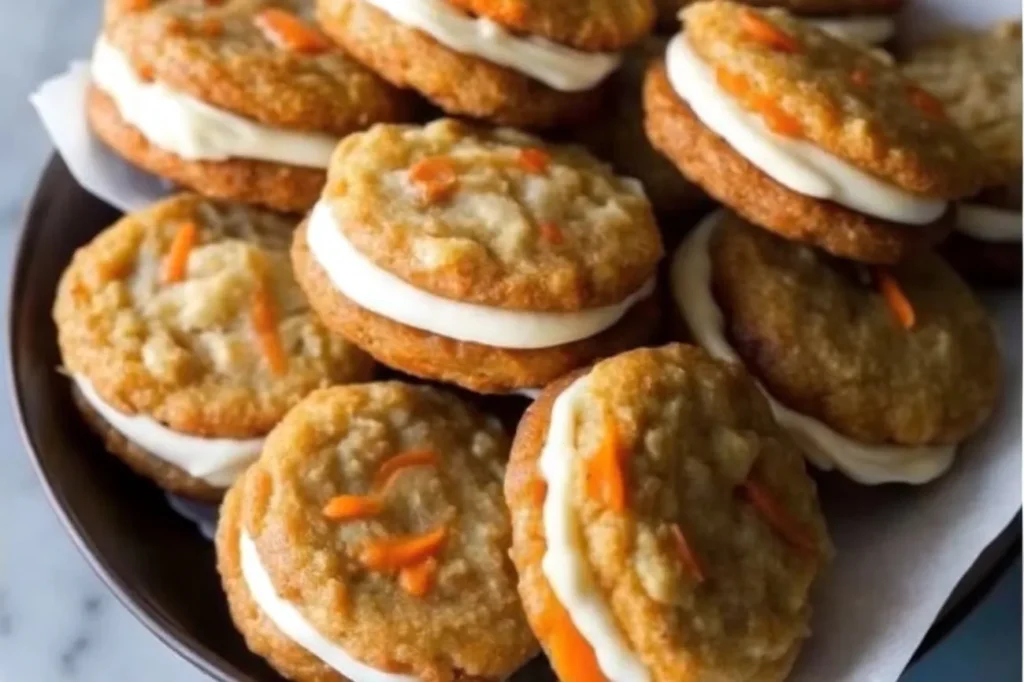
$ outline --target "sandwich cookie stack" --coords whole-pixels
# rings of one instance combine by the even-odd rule
[[[449,114],[484,119],[503,125],[538,128],[564,124],[597,114],[600,107],[600,85],[620,64],[620,52],[646,35],[655,17],[651,0],[363,0],[318,0],[317,15],[324,30],[351,54],[393,84],[415,90]]]
[[[926,251],[956,224],[955,201],[978,192],[985,160],[935,98],[865,52],[779,12],[761,12],[729,2],[704,2],[684,11],[686,29],[669,45],[666,64],[651,67],[645,93],[648,134],[685,174],[736,213],[720,212],[705,220],[677,251],[672,268],[672,290],[681,316],[693,338],[717,357],[744,364],[761,383],[780,422],[794,434],[811,460],[824,467],[836,467],[865,484],[892,481],[922,483],[949,468],[956,445],[982,425],[993,411],[999,389],[1000,361],[993,330],[980,304],[944,262]]]
[[[903,67],[906,75],[916,80],[943,103],[949,115],[965,129],[988,159],[986,184],[978,194],[960,203],[955,230],[942,251],[968,279],[986,283],[1012,285],[1020,283],[1021,266],[1022,204],[1021,197],[1022,65],[1021,26],[1019,21],[996,24],[986,30],[960,30],[918,47]]]
[[[283,211],[303,212],[313,205],[322,187],[331,150],[344,135],[380,121],[409,120],[412,100],[339,51],[311,22],[313,0],[232,0],[210,3],[182,0],[127,2],[108,2],[104,30],[95,47],[91,68],[92,82],[87,101],[87,120],[97,136],[121,156],[138,167],[213,198],[256,204]]]
[[[576,368],[646,342],[659,321],[653,283],[663,248],[650,205],[637,181],[618,177],[580,148],[550,146],[535,138],[508,129],[484,130],[451,120],[438,120],[423,127],[383,125],[345,139],[333,156],[327,188],[293,241],[292,255],[297,277],[310,302],[325,324],[388,366],[424,378],[449,382],[480,393],[501,393],[538,388]]]

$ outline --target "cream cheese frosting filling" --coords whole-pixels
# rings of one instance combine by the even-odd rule
[[[262,564],[255,544],[250,536],[243,530],[240,534],[240,560],[242,577],[255,604],[286,637],[301,646],[351,682],[419,682],[417,677],[380,671],[355,659],[335,644],[321,635],[305,618],[295,606],[278,595],[270,577]]]
[[[788,408],[773,397],[759,384],[778,423],[789,432],[811,462],[821,469],[837,468],[854,480],[866,484],[877,484],[895,482],[921,484],[941,476],[951,465],[955,455],[956,446],[910,447],[862,444],[840,434],[818,420]],[[721,209],[703,220],[679,248],[673,260],[670,276],[673,296],[687,325],[698,344],[720,360],[743,364],[742,359],[726,338],[724,316],[713,297],[710,252],[710,239],[718,224],[730,214]]]
[[[778,135],[769,130],[760,117],[746,111],[719,87],[712,71],[697,55],[682,32],[670,41],[666,56],[668,77],[673,88],[705,126],[727,141],[734,150],[775,181],[799,194],[833,202],[858,212],[901,224],[918,225],[934,222],[947,211],[949,202],[915,195],[862,171],[845,161],[808,142]]]
[[[191,476],[216,487],[229,487],[260,453],[264,440],[260,438],[251,439],[204,438],[173,431],[149,416],[124,414],[103,400],[84,376],[76,374],[72,377],[76,386],[88,404],[112,427],[129,441],[149,453],[183,470]]]
[[[865,45],[880,45],[892,39],[896,33],[896,17],[888,15],[859,15],[843,17],[813,18],[806,22],[845,41]]]
[[[244,158],[312,168],[326,169],[338,139],[329,135],[289,130],[267,126],[215,107],[157,81],[147,83],[136,73],[127,57],[102,37],[96,43],[91,64],[91,74],[94,84],[113,99],[122,118],[140,131],[149,142],[186,160],[223,161],[232,158]]]
[[[498,24],[484,17],[474,17],[464,13],[444,0],[364,0],[388,14],[396,21],[424,32],[445,46],[457,52],[478,57],[487,61],[519,72],[556,90],[570,92],[589,90],[599,84],[619,66],[622,58],[618,54],[580,51],[537,36],[514,35]]]
[[[578,458],[575,448],[577,417],[581,397],[588,388],[586,377],[582,377],[565,389],[554,401],[547,436],[538,460],[538,467],[547,489],[542,511],[546,550],[540,567],[554,594],[583,638],[593,648],[600,670],[610,682],[648,682],[651,678],[649,671],[632,651],[617,625],[614,617],[599,591],[585,558],[579,523],[572,505],[571,492],[573,465]]]
[[[591,337],[615,325],[635,303],[651,295],[654,288],[654,279],[649,280],[641,289],[618,304],[572,312],[537,312],[503,309],[444,298],[417,288],[371,262],[348,241],[341,230],[328,203],[321,201],[313,208],[307,223],[307,243],[313,259],[323,268],[334,287],[342,294],[366,310],[411,327],[457,340],[501,348],[524,349],[549,348]]]
[[[1022,213],[984,205],[967,203],[958,204],[956,230],[980,241],[996,243],[1022,243]]]

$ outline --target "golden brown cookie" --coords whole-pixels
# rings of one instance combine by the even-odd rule
[[[613,664],[620,679],[678,680],[737,679],[767,681],[785,679],[809,630],[811,585],[831,552],[813,482],[805,473],[800,452],[778,426],[752,379],[737,366],[717,361],[695,347],[677,344],[655,349],[641,349],[611,358],[549,386],[529,409],[516,434],[504,487],[513,523],[513,560],[519,573],[519,591],[529,620],[561,680],[612,678]]]
[[[509,442],[499,423],[451,395],[432,388],[389,382],[316,391],[297,406],[271,434],[260,460],[229,492],[221,512],[216,543],[219,569],[233,619],[252,650],[269,661],[282,675],[297,682],[340,682],[358,677],[353,668],[365,667],[422,680],[492,682],[505,679],[534,655],[537,646],[523,615],[515,587],[515,572],[507,555],[512,533],[500,489]]]
[[[215,203],[187,193],[170,198],[120,220],[78,251],[61,279],[54,308],[63,366],[75,385],[77,403],[114,453],[159,484],[179,493],[209,498],[212,490],[223,490],[259,449],[259,442],[293,405],[315,388],[370,379],[373,362],[354,346],[329,334],[313,315],[293,277],[287,250],[294,222],[278,215],[245,207]]]
[[[940,102],[865,49],[838,40],[780,11],[763,12],[729,2],[699,2],[685,10],[686,31],[671,41],[666,66],[653,66],[644,95],[648,133],[655,145],[708,192],[763,227],[793,238],[800,238],[845,257],[872,262],[896,262],[907,252],[935,243],[949,228],[948,203],[978,191],[984,161],[976,148],[944,112]]]
[[[335,153],[325,194],[295,239],[292,254],[299,282],[325,323],[394,368],[429,378],[444,379],[477,391],[494,392],[536,387],[595,358],[642,342],[656,323],[650,295],[662,245],[648,202],[634,181],[620,178],[579,148],[550,146],[537,139],[508,129],[482,130],[447,119],[424,126],[380,126],[346,139]]]
[[[892,16],[896,14],[904,4],[904,0],[741,0],[741,4],[762,8],[782,8],[804,19],[825,18]],[[678,16],[680,11],[690,4],[694,4],[694,0],[656,0],[659,27],[667,29],[677,29],[679,22]]]
[[[101,137],[126,159],[203,193],[209,185],[214,196],[293,210],[309,208],[308,186],[322,180],[332,146],[344,135],[379,121],[405,120],[413,113],[410,99],[343,54],[311,22],[313,0],[232,0],[216,3],[196,3],[186,0],[141,3],[108,5],[105,27],[92,58],[93,89],[107,97],[90,96],[89,119]],[[268,186],[275,171],[285,181],[265,198],[240,179],[247,175]],[[132,137],[144,136],[144,145],[132,145]]]
[[[448,114],[484,119],[497,124],[530,128],[548,128],[578,121],[597,112],[601,104],[602,94],[598,86],[580,90],[558,90],[516,70],[471,54],[457,51],[418,28],[401,23],[385,11],[365,0],[318,0],[317,15],[323,29],[353,56],[396,86],[417,91]]]

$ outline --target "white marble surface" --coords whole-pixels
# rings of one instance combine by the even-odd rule
[[[4,374],[0,374],[0,513],[0,682],[100,681],[201,682],[205,677],[163,646],[112,597],[76,551],[47,504],[16,431]],[[97,27],[99,0],[35,0],[23,2],[6,1],[0,31],[0,81],[4,94],[0,101],[0,130],[4,131],[0,153],[0,319],[6,320],[7,291],[14,243],[23,208],[50,148],[25,99],[39,80],[63,69],[70,57],[86,55]],[[976,671],[974,663],[1019,660],[1020,627],[1018,610],[1004,608],[1000,621],[979,612],[972,620],[981,623],[973,631],[990,633],[968,647],[969,632],[962,631],[946,642],[938,654],[952,657]],[[939,664],[915,679],[936,681],[947,664]],[[986,680],[1012,679],[1004,673],[1019,668],[1014,664],[1001,666]],[[1016,637],[994,636],[1014,629],[1005,623],[1016,615]],[[1003,584],[1020,582],[1019,565]]]

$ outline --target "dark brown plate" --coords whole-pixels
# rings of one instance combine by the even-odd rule
[[[118,212],[87,193],[73,180],[62,161],[54,156],[43,175],[27,215],[12,281],[9,332],[9,357],[13,397],[25,441],[55,511],[90,564],[127,608],[166,644],[215,679],[225,681],[280,682],[280,678],[248,650],[231,624],[216,574],[213,547],[191,524],[171,509],[164,495],[104,452],[101,443],[86,429],[71,404],[67,382],[57,371],[59,359],[50,311],[59,275],[69,261],[75,249],[118,218]],[[1020,525],[1014,522],[965,579],[921,650],[932,646],[974,608],[1019,551]],[[551,679],[541,661],[515,677],[522,681]]]

